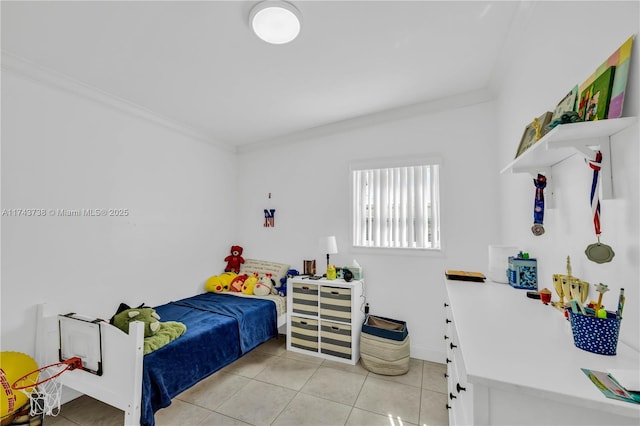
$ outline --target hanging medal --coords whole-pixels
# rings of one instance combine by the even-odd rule
[[[543,191],[546,186],[547,181],[546,176],[538,173],[537,179],[533,179],[535,187],[534,212],[533,214],[534,218],[534,223],[531,229],[532,233],[536,236],[543,235],[545,231],[543,226],[544,212],[544,193]]]
[[[597,242],[588,246],[585,251],[587,258],[592,261],[598,263],[603,263],[610,262],[615,255],[613,249],[609,246],[600,242],[601,227],[600,224],[600,206],[599,195],[600,173],[602,165],[602,154],[599,150],[594,161],[589,161],[588,163],[591,169],[593,169],[593,175],[590,196],[591,207],[595,232],[597,238]]]

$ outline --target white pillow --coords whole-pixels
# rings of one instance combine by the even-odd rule
[[[290,268],[291,265],[273,262],[251,259],[245,259],[245,263],[241,264],[240,269],[240,274],[245,274],[250,275],[257,272],[260,276],[268,273],[272,273],[272,278],[275,282],[276,286],[280,286],[280,279],[286,276],[287,272]]]

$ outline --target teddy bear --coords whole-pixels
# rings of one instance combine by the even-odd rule
[[[286,297],[287,293],[287,281],[286,277],[283,277],[280,281],[281,283],[280,288],[279,286],[276,290],[278,295],[284,297]]]
[[[209,292],[213,292],[218,293],[223,292],[230,291],[232,281],[237,277],[237,274],[233,272],[225,272],[225,273],[215,276],[210,277],[205,283],[205,290]]]
[[[245,281],[248,277],[248,275],[246,274],[240,274],[242,275],[237,275],[232,281],[230,285],[230,289],[228,289],[232,292],[240,292],[242,291],[242,287]]]
[[[271,279],[272,274],[268,273],[267,274],[260,276],[258,281],[255,285],[253,294],[259,296],[265,296],[271,294],[274,286],[272,278]]]
[[[244,282],[242,286],[242,290],[241,290],[243,294],[252,295],[254,294],[254,290],[255,286],[258,281],[258,275],[257,273],[253,273],[252,275],[247,278]]]
[[[237,275],[240,271],[240,265],[246,262],[241,255],[243,251],[243,247],[235,245],[231,247],[231,254],[223,259],[228,263],[224,270],[227,272],[235,272]]]
[[[126,309],[116,314],[113,318],[112,324],[123,331],[128,334],[129,330],[129,324],[134,321],[140,321],[145,324],[144,333],[144,337],[149,337],[155,335],[161,327],[160,317],[153,308],[145,307],[143,308],[134,308]]]
[[[278,295],[284,297],[286,297],[287,293],[287,282],[288,278],[291,278],[300,275],[299,271],[295,269],[290,269],[287,271],[287,275],[279,280],[280,284],[275,286],[275,290]]]

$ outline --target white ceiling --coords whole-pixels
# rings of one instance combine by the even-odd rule
[[[248,24],[249,11],[257,1],[91,1],[1,2],[3,53],[25,60],[127,101],[175,122],[214,142],[236,146],[273,140],[334,123],[487,88],[513,29],[512,25],[522,3],[518,1],[292,1],[302,14],[302,30],[298,39],[287,45],[271,45],[261,41],[251,31]]]

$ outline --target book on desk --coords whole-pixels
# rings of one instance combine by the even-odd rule
[[[478,282],[484,282],[486,278],[485,275],[479,272],[468,271],[456,270],[446,270],[445,273],[446,278],[450,280],[456,280]]]

